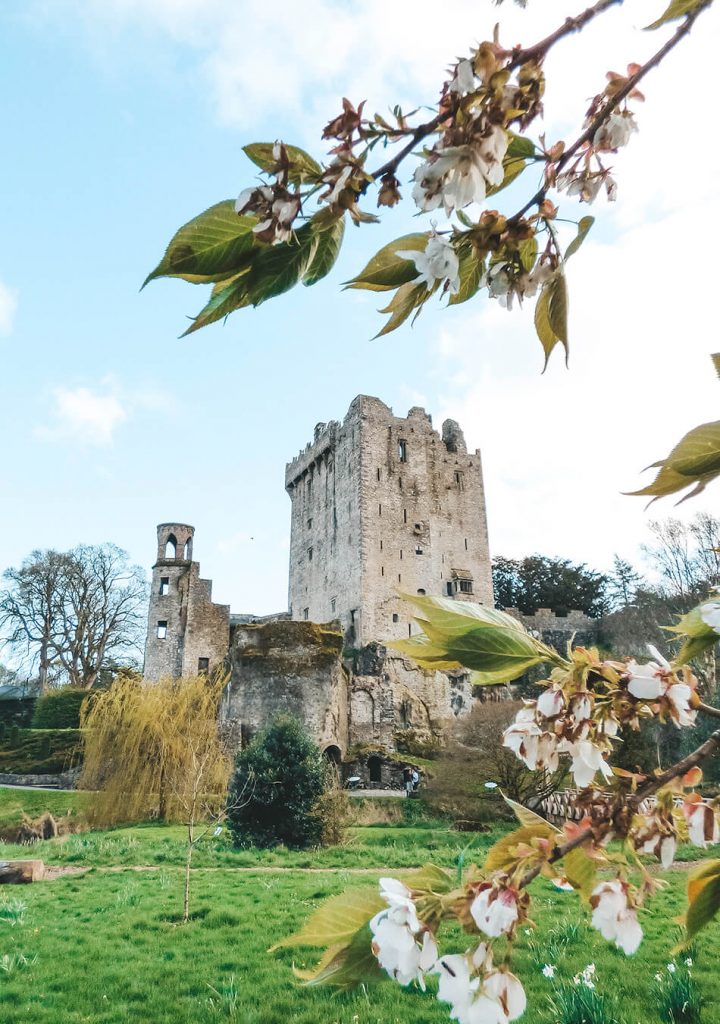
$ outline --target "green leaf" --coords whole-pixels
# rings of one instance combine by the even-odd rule
[[[422,304],[426,301],[430,294],[425,283],[410,282],[403,285],[399,288],[388,305],[379,311],[383,313],[391,313],[390,319],[375,337],[383,336],[395,330],[404,323],[413,311],[420,308]]]
[[[296,976],[304,980],[307,986],[330,985],[340,989],[349,990],[359,985],[381,980],[385,975],[372,951],[372,935],[367,925],[355,934],[350,943],[340,948],[334,947],[328,950],[313,971],[295,971]]]
[[[245,265],[249,258],[254,244],[252,229],[257,222],[254,218],[236,215],[233,200],[226,200],[213,206],[181,227],[172,238],[161,261],[145,280],[142,286],[159,277],[179,277],[194,283],[214,282],[233,276]]]
[[[543,821],[541,825],[525,826],[505,836],[494,845],[488,852],[484,865],[484,870],[488,872],[505,869],[509,866],[513,859],[512,851],[521,843],[530,844],[535,838],[551,838],[559,833],[549,823]]]
[[[397,255],[398,251],[417,251],[424,252],[429,238],[429,233],[417,233],[400,237],[382,248],[377,252],[358,276],[345,283],[345,287],[381,291],[394,289],[417,278],[418,272],[413,261]]]
[[[302,277],[303,284],[310,287],[328,274],[336,262],[343,240],[345,227],[344,218],[335,220],[326,227],[319,229],[317,236],[317,247]]]
[[[680,503],[702,492],[708,483],[720,476],[720,420],[696,427],[687,433],[672,450],[667,458],[654,463],[651,467],[659,470],[654,480],[643,489],[628,493],[635,496],[652,496],[653,501],[685,489],[692,486],[692,490],[682,498]]]
[[[563,862],[565,875],[569,881],[585,898],[589,898],[596,883],[597,873],[597,864],[580,846],[565,855]]]
[[[719,378],[720,376],[720,352],[715,354],[711,355],[712,363]]]
[[[536,237],[534,236],[520,242],[518,246],[518,250],[520,257],[520,261],[524,271],[529,274],[534,267],[537,256],[538,244]]]
[[[459,278],[460,284],[458,292],[450,297],[448,305],[453,305],[462,303],[473,297],[477,292],[481,284],[485,270],[485,258],[479,258],[473,247],[468,245],[463,248],[459,255]]]
[[[671,2],[660,18],[646,27],[646,30],[653,30],[673,20],[677,20],[690,14],[706,4],[708,0],[671,0]]]
[[[502,793],[503,799],[511,809],[522,826],[529,827],[535,827],[539,826],[548,827],[559,833],[559,830],[555,828],[544,818],[523,805],[511,799]]]
[[[534,142],[529,138],[509,132],[510,138],[506,154],[508,157],[515,158],[530,159],[534,157],[536,152],[536,147]]]
[[[567,324],[567,292],[565,279],[561,270],[557,270],[545,283],[537,302],[535,312],[535,328],[545,353],[545,361],[543,372],[547,367],[550,356],[556,345],[560,343],[564,346],[566,353],[566,364],[568,351]]]
[[[308,946],[337,946],[350,942],[357,931],[365,926],[373,916],[386,906],[376,885],[371,888],[363,887],[350,890],[327,900],[312,914],[299,931],[283,939],[272,947],[269,952],[286,947],[303,945]]]
[[[223,319],[232,312],[250,304],[246,279],[247,269],[228,282],[222,282],[214,286],[211,298],[182,336],[186,336],[214,322]]]
[[[720,860],[716,859],[705,863],[688,876],[688,894],[689,904],[685,919],[686,925],[686,940],[690,941],[701,930],[715,918],[720,908]]]
[[[431,892],[445,895],[453,889],[455,882],[453,875],[434,864],[428,863],[421,868],[411,873],[401,872],[399,876],[401,880],[409,889],[419,892]]]
[[[525,673],[530,668],[542,663],[556,660],[556,656],[544,645],[530,636],[516,619],[500,611],[479,605],[453,601],[448,598],[402,595],[408,600],[420,608],[422,614],[415,617],[425,635],[392,642],[389,646],[412,658],[421,666],[438,669],[465,667],[479,673],[479,683],[496,684],[510,681]]]
[[[578,223],[578,228],[576,237],[571,242],[568,246],[563,257],[566,261],[575,253],[579,250],[594,223],[594,217],[590,216],[583,216]]]
[[[703,620],[701,612],[702,605],[695,608],[680,618],[676,625],[664,628],[670,632],[686,637],[682,647],[674,659],[676,665],[686,664],[707,650],[713,648],[720,640],[717,633]]]
[[[306,181],[315,181],[322,175],[322,167],[303,149],[288,144],[284,144],[290,163],[288,179],[292,184],[300,184]],[[276,166],[277,162],[273,157],[274,143],[254,143],[242,147],[245,154],[259,167],[264,171],[269,171]]]

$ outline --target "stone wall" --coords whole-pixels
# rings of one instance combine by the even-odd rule
[[[572,638],[574,646],[591,646],[597,643],[601,620],[592,618],[577,610],[570,610],[567,615],[558,615],[551,610],[542,608],[532,615],[527,615],[514,608],[507,608],[503,610],[518,619],[531,634],[541,639],[564,655],[566,651],[567,644]]]
[[[279,621],[255,624],[239,624],[234,627],[231,654],[231,678],[224,700],[221,714],[227,733],[241,738],[243,744],[280,713],[289,713],[301,720],[316,743],[324,750],[330,749],[331,755],[344,757],[348,747],[348,675],[342,663],[343,636],[337,623],[319,624],[308,622]]]
[[[358,647],[377,640],[401,638],[416,630],[406,605],[397,590],[441,595],[492,603],[492,586],[480,452],[468,453],[462,432],[454,420],[444,422],[442,436],[432,428],[430,417],[420,408],[412,408],[406,418],[395,417],[391,409],[375,397],[357,396],[342,423],[317,424],[314,440],[286,467],[286,488],[292,500],[290,563],[290,610],[292,619],[318,621],[339,618],[349,646]]]

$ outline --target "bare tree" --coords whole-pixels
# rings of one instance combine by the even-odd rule
[[[674,518],[653,522],[648,525],[656,543],[642,546],[644,555],[663,580],[662,590],[689,607],[699,598],[706,595],[708,590],[720,581],[720,521],[709,513],[698,514],[688,525]]]
[[[126,553],[111,543],[97,546],[80,546],[69,552],[34,551],[18,569],[10,568],[3,574],[7,586],[0,593],[0,625],[5,643],[32,666],[37,665],[41,688],[45,689],[52,681],[63,678],[73,686],[88,688],[93,686],[104,663],[111,659],[118,663],[140,649],[147,597],[147,586],[142,569],[131,564]]]

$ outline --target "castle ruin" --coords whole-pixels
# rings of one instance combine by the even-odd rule
[[[231,615],[229,607],[212,602],[212,582],[200,578],[199,563],[192,560],[193,526],[164,522],[157,529],[158,548],[153,573],[145,661],[145,677],[193,675],[223,666],[231,673],[221,712],[227,730],[242,744],[281,710],[299,717],[328,756],[343,760],[350,749],[373,745],[393,749],[409,742],[435,742],[445,735],[456,717],[469,711],[474,701],[470,672],[427,672],[385,646],[386,641],[407,637],[417,629],[402,593],[450,596],[454,600],[494,604],[480,451],[468,452],[460,425],[447,419],[438,434],[424,410],[415,406],[403,419],[377,398],[358,395],[342,422],[319,423],[312,440],[286,468],[285,485],[292,503],[288,611],[265,617]],[[525,626],[568,638],[572,630],[594,630],[593,622],[573,612],[567,623],[544,611],[535,623],[522,616]]]

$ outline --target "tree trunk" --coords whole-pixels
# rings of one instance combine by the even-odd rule
[[[188,823],[188,841],[185,870],[184,898],[183,909],[183,923],[187,923],[189,919],[190,876],[192,855],[194,847],[194,820],[192,816]]]

